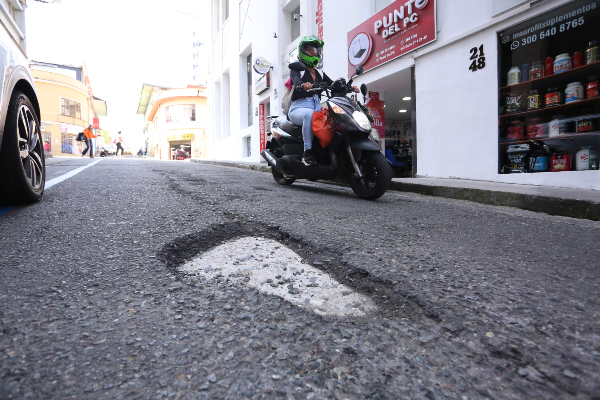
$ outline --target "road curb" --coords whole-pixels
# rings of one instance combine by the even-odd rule
[[[390,185],[390,190],[415,193],[432,196],[471,201],[479,203],[500,206],[512,207],[552,215],[600,221],[600,204],[592,201],[519,193],[471,188],[421,184],[392,181]],[[249,163],[193,159],[192,159],[192,162],[239,168],[271,173],[271,167]]]
[[[471,201],[498,206],[512,207],[553,215],[570,217],[582,219],[600,220],[600,203],[583,200],[569,199],[554,197],[508,192],[469,188],[461,188],[441,186],[435,186],[392,181],[390,185],[390,189],[398,191],[419,193],[419,194]]]

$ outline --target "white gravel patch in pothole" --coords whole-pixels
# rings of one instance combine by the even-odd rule
[[[179,271],[208,280],[214,280],[219,277],[229,278],[231,282],[244,283],[264,293],[278,296],[300,307],[311,310],[320,315],[351,316],[365,316],[378,309],[371,299],[334,280],[326,273],[308,264],[303,264],[300,256],[284,245],[274,240],[258,237],[244,237],[221,245],[204,253],[181,267]]]

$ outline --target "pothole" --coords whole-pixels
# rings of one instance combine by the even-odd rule
[[[237,283],[242,283],[254,288],[263,293],[278,296],[293,304],[321,315],[350,316],[363,317],[378,310],[370,298],[355,292],[352,288],[340,283],[323,271],[305,263],[301,257],[288,247],[274,240],[260,237],[244,237],[219,245],[180,267],[181,272],[203,279],[214,281],[222,278]]]
[[[392,281],[371,273],[371,266],[356,265],[344,255],[343,247],[333,249],[290,234],[277,226],[247,221],[235,214],[224,214],[235,221],[214,225],[202,231],[181,237],[165,245],[157,255],[176,276],[185,283],[198,288],[232,284],[269,295],[278,296],[313,312],[360,318],[361,314],[367,318],[376,316],[391,319],[405,318],[415,321],[424,317],[435,320],[439,319],[437,310],[420,298],[419,291],[403,280]],[[315,294],[325,288],[336,289],[331,292]],[[270,254],[277,249],[277,254]]]

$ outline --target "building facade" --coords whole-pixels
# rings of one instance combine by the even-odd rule
[[[42,134],[44,138],[44,148],[47,155],[58,156],[80,155],[84,147],[83,143],[75,140],[78,133],[83,131],[90,124],[94,125],[95,134],[100,135],[100,117],[107,115],[107,109],[106,102],[94,96],[85,66],[72,66],[34,61],[30,61],[30,67],[34,80],[41,112],[40,118]],[[108,143],[108,136],[93,140],[95,152],[105,143]]]
[[[469,0],[374,0],[346,0],[344,4],[331,0],[267,0],[231,2],[224,0],[214,0],[212,6],[213,22],[211,84],[215,158],[260,162],[260,150],[264,142],[264,116],[277,115],[289,71],[286,67],[300,37],[314,35],[322,37],[325,43],[323,69],[333,79],[351,74],[358,64],[366,70],[354,83],[368,85],[370,99],[376,99],[379,129],[386,149],[409,165],[412,175],[592,189],[600,190],[600,173],[597,160],[600,147],[600,101],[597,95],[597,78],[600,72],[595,40],[600,40],[599,0]],[[250,68],[258,56],[272,64],[269,76],[260,76]]]
[[[138,110],[138,114],[144,114],[144,130],[147,154],[152,157],[164,160],[185,160],[191,158],[208,158],[210,154],[209,137],[207,131],[207,108],[206,87],[189,85],[185,88],[170,89],[153,85],[143,84]]]

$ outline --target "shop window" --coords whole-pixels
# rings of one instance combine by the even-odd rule
[[[167,123],[176,122],[192,122],[196,121],[195,104],[186,104],[184,105],[179,105],[169,106],[165,108],[165,115]]]
[[[600,40],[600,2],[596,0],[579,0],[568,4],[499,33],[499,165],[499,173],[523,173],[595,170],[599,169],[598,154],[600,147],[600,98],[598,94],[598,78],[600,74],[600,62],[596,40]],[[471,49],[472,59],[476,64],[486,50],[481,47]]]
[[[61,152],[64,153],[69,154],[73,154],[73,136],[69,134],[62,134],[61,137]]]
[[[67,116],[75,118],[81,118],[81,104],[72,100],[64,98],[61,98],[61,115]]]

